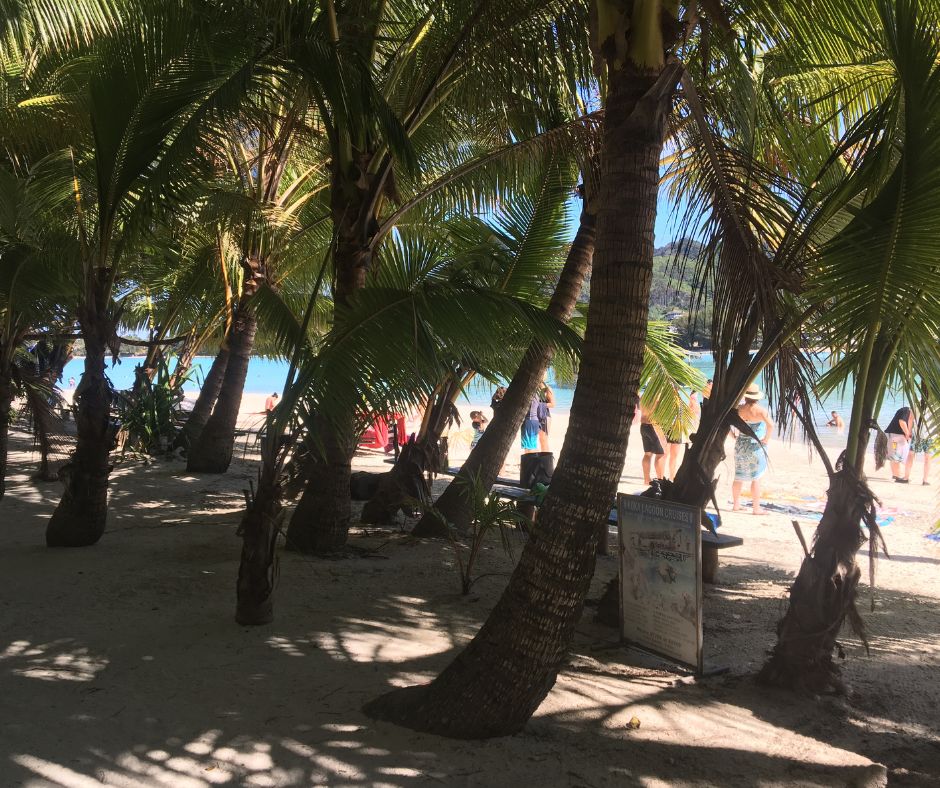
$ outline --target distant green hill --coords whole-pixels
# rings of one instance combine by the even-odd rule
[[[654,250],[653,275],[650,292],[650,315],[652,319],[669,320],[675,328],[677,340],[681,346],[691,349],[709,349],[710,341],[706,327],[712,318],[709,305],[698,306],[693,310],[693,283],[695,267],[695,258],[687,255],[677,256],[680,242],[672,242]],[[587,303],[590,291],[590,279],[585,282],[580,301]],[[700,250],[700,244],[691,241],[685,251],[695,256]],[[690,326],[690,318],[695,322]]]

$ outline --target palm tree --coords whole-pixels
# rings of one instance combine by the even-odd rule
[[[230,156],[250,207],[249,219],[241,231],[241,291],[233,306],[234,317],[225,335],[219,353],[219,367],[213,366],[222,375],[211,416],[197,435],[191,434],[187,465],[188,471],[224,473],[231,461],[236,423],[258,323],[254,302],[261,288],[277,288],[280,276],[278,270],[292,243],[301,243],[310,230],[297,223],[298,213],[324,185],[313,182],[320,170],[317,158],[312,161],[299,154],[310,153],[301,147],[301,140],[311,134],[313,103],[309,86],[300,79],[288,91],[277,85],[265,87],[259,100],[258,127],[249,137],[253,144],[239,140],[231,144],[233,151]],[[217,386],[206,386],[211,396]]]
[[[375,281],[360,289],[345,306],[336,307],[338,318],[327,335],[312,341],[303,324],[291,334],[300,346],[291,354],[292,364],[281,402],[269,419],[261,441],[262,461],[258,485],[252,490],[241,527],[244,545],[239,573],[237,619],[242,624],[264,624],[273,617],[274,550],[283,512],[280,499],[280,469],[300,435],[311,441],[309,426],[314,420],[331,425],[348,417],[348,402],[357,403],[356,435],[366,426],[368,414],[410,409],[433,394],[437,382],[454,373],[456,362],[492,378],[504,372],[504,358],[518,358],[533,336],[570,354],[579,346],[579,337],[529,302],[454,273],[469,261],[454,254],[454,242],[444,234],[399,232],[379,252],[383,265]],[[297,510],[317,505],[308,485]],[[403,364],[400,348],[409,348]],[[305,313],[305,322],[312,311],[311,303]]]
[[[445,523],[451,524],[461,532],[468,527],[472,505],[466,493],[472,480],[477,479],[482,489],[490,489],[517,436],[531,399],[541,382],[553,356],[551,347],[533,345],[527,351],[511,379],[499,408],[490,424],[463,464],[458,474],[434,503],[434,512],[425,514],[412,530],[415,537],[447,536]],[[574,313],[586,278],[590,274],[594,249],[596,217],[596,203],[593,197],[594,190],[589,184],[595,176],[596,162],[589,160],[581,193],[583,201],[577,232],[571,243],[562,269],[546,310],[549,316],[567,323]]]
[[[486,737],[519,731],[551,687],[579,618],[594,566],[596,540],[600,524],[607,518],[624,463],[628,433],[643,362],[653,251],[653,233],[660,157],[673,96],[682,68],[665,60],[678,42],[683,25],[677,5],[635,1],[629,14],[617,3],[597,2],[592,40],[598,63],[605,63],[607,84],[596,246],[584,350],[565,444],[538,521],[503,596],[474,640],[433,683],[384,695],[365,706],[369,714],[414,728],[457,737]]]
[[[585,55],[566,45],[577,40],[583,20],[578,5],[561,2],[515,2],[495,4],[457,0],[443,7],[370,5],[371,16],[355,6],[339,7],[327,2],[330,42],[346,68],[353,52],[368,65],[369,73],[355,78],[376,87],[370,105],[338,105],[333,96],[325,95],[319,106],[330,144],[331,185],[330,201],[333,224],[333,301],[341,307],[364,286],[378,247],[406,213],[436,194],[435,208],[443,215],[467,205],[491,205],[512,178],[489,178],[485,184],[498,187],[483,195],[472,186],[484,181],[464,178],[469,172],[484,172],[498,150],[513,141],[530,139],[551,128],[558,115],[553,89],[549,99],[531,98],[530,84],[563,84],[563,74],[579,76]],[[329,552],[345,545],[350,517],[348,490],[355,420],[351,412],[343,423],[317,425],[319,451],[307,485],[317,504],[306,508],[304,523],[295,514],[289,529],[289,546],[304,551]],[[512,48],[521,57],[509,64],[498,53]],[[544,52],[547,41],[555,51]]]
[[[444,226],[453,240],[455,258],[449,266],[451,276],[541,305],[545,297],[545,283],[556,276],[565,244],[565,202],[570,195],[575,174],[573,166],[557,155],[544,170],[537,172],[532,185],[520,191],[488,219],[455,217]],[[407,457],[395,466],[380,488],[375,498],[363,508],[363,521],[386,520],[389,513],[378,501],[401,501],[400,489],[414,489],[416,471],[423,473],[436,471],[440,439],[456,400],[473,378],[484,371],[470,367],[465,359],[455,359],[454,372],[438,383],[425,411],[425,418]],[[503,352],[489,364],[488,374],[510,375],[516,363],[515,353]],[[502,331],[502,325],[481,325],[477,331]],[[539,339],[535,341],[540,351],[552,353],[551,348]],[[504,346],[507,351],[515,345],[513,337],[506,337]],[[580,281],[571,294],[572,301],[576,300],[580,290]],[[549,313],[550,317],[566,321],[567,315]],[[441,525],[439,518],[429,517],[425,520]],[[417,527],[416,535],[430,535]]]
[[[933,229],[940,218],[940,50],[936,33],[940,19],[936,5],[879,0],[852,17],[851,34],[842,41],[857,52],[879,52],[892,77],[881,99],[861,114],[837,152],[851,164],[836,196],[853,207],[849,220],[824,237],[809,285],[809,298],[824,305],[817,328],[841,354],[819,384],[823,393],[850,385],[855,388],[846,448],[833,470],[828,461],[830,480],[827,503],[812,546],[790,591],[788,609],[778,626],[778,642],[759,676],[764,682],[819,691],[843,688],[832,655],[845,619],[865,641],[863,623],[855,605],[861,573],[855,555],[866,539],[870,542],[870,581],[874,582],[874,559],[879,545],[885,547],[876,520],[875,497],[865,481],[864,464],[871,421],[887,386],[901,387],[915,401],[920,386],[927,390],[934,403],[940,390],[940,353],[936,339],[940,330],[940,279],[937,275],[940,241]]]
[[[38,93],[19,105],[26,114],[33,103],[71,108],[78,121],[69,127],[68,154],[45,173],[53,184],[71,188],[64,225],[69,228],[80,251],[74,273],[79,293],[74,309],[85,345],[85,371],[76,393],[77,446],[69,465],[65,492],[47,527],[47,543],[52,546],[78,546],[96,543],[104,529],[107,510],[108,456],[114,435],[110,417],[111,393],[105,373],[105,354],[117,351],[116,329],[121,313],[111,297],[136,240],[156,219],[159,207],[177,205],[185,189],[202,181],[204,157],[212,144],[198,145],[201,129],[228,107],[249,72],[251,50],[242,30],[233,30],[222,13],[215,21],[213,41],[220,50],[205,50],[189,11],[159,3],[141,3],[130,9],[98,5],[93,16],[105,29],[90,46],[84,40],[85,29],[68,13],[41,18],[42,26],[17,29],[19,36],[40,28],[55,45],[58,33],[67,40],[79,29],[88,78],[66,83],[70,92],[44,96],[41,83],[34,85]],[[50,9],[25,5],[38,16]],[[74,9],[79,17],[87,8],[80,2]]]

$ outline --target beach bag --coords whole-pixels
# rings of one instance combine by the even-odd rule
[[[536,484],[550,484],[554,468],[554,456],[552,452],[536,452],[522,455],[520,465],[520,487],[531,490]]]

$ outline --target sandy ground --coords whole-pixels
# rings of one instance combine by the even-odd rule
[[[358,711],[364,702],[390,687],[431,679],[472,635],[498,597],[512,563],[494,543],[484,553],[472,596],[462,599],[449,545],[412,539],[399,530],[354,529],[346,559],[318,560],[282,553],[274,625],[240,628],[232,620],[239,542],[235,533],[247,481],[255,476],[253,441],[241,437],[232,470],[224,476],[192,476],[181,461],[115,464],[108,531],[95,548],[51,551],[43,546],[43,527],[61,491],[59,485],[29,482],[34,456],[24,435],[15,433],[7,495],[0,508],[0,743],[0,786],[307,786],[758,786],[931,785],[940,780],[940,590],[937,585],[940,545],[923,537],[937,508],[936,487],[892,485],[886,470],[874,475],[873,488],[884,500],[890,560],[880,562],[874,612],[862,610],[871,635],[871,656],[849,635],[845,639],[848,699],[796,697],[759,688],[750,679],[773,640],[773,627],[802,554],[787,513],[727,514],[724,529],[746,539],[742,548],[722,551],[719,585],[706,587],[704,634],[707,666],[729,671],[696,681],[617,643],[616,633],[584,616],[569,660],[550,694],[522,734],[490,742],[456,742],[375,723]],[[807,536],[826,492],[822,466],[802,446],[773,441],[767,500],[800,507]],[[640,490],[638,441],[633,440],[620,489]],[[600,558],[592,591],[595,597],[616,570],[614,558]],[[263,398],[247,398],[243,425],[258,421]],[[357,457],[359,467],[385,468],[379,453]],[[551,431],[557,450],[566,423],[557,417]],[[718,493],[721,505],[730,497],[727,467]],[[467,452],[455,430],[451,458]]]

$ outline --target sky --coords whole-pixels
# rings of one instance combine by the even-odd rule
[[[654,230],[654,245],[658,248],[664,246],[670,242],[677,239],[679,220],[681,212],[677,215],[674,204],[668,197],[664,188],[659,195],[657,206],[656,224]],[[571,220],[569,224],[570,239],[573,239],[578,227],[577,220],[580,210],[580,200],[572,198],[569,208]]]

